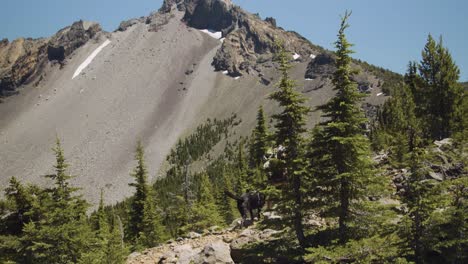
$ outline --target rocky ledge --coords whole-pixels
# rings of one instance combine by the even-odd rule
[[[286,31],[276,26],[276,20],[273,18],[267,18],[263,20],[257,15],[251,14],[234,5],[230,0],[165,0],[160,11],[162,13],[168,13],[172,12],[176,9],[185,13],[183,20],[190,26],[199,29],[208,29],[222,32],[223,42],[221,46],[213,60],[213,65],[217,71],[227,71],[230,76],[239,76],[245,74],[256,74],[262,66],[271,67],[271,63],[275,47],[275,40],[283,42],[286,48],[291,54],[291,59],[300,60],[308,60],[310,56],[320,53],[323,49],[313,45],[308,41],[295,32]]]
[[[278,236],[282,232],[270,229],[259,230],[253,225],[245,229],[241,229],[238,225],[240,220],[235,220],[231,228],[221,231],[216,227],[211,228],[203,235],[191,231],[186,237],[177,239],[177,241],[171,240],[164,244],[154,248],[147,249],[140,253],[138,252],[132,253],[127,260],[127,264],[144,264],[149,263],[172,264],[212,264],[216,263],[229,264],[239,262],[243,257],[243,249],[247,246],[259,242],[266,242],[276,240]]]
[[[49,38],[31,39],[18,38],[10,43],[7,39],[0,41],[0,96],[6,96],[17,93],[16,88],[33,80],[40,75],[40,71],[47,62],[51,61],[55,61],[63,64],[67,56],[90,40],[96,37],[102,30],[99,24],[90,22],[79,21],[74,23],[70,26],[60,30],[53,36]]]

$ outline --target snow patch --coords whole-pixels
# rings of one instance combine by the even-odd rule
[[[220,41],[222,43],[224,43],[225,39],[226,38],[221,38]]]
[[[107,45],[111,43],[111,41],[107,39],[104,43],[103,43],[87,57],[85,61],[78,67],[74,74],[72,78],[73,79],[79,75],[93,60]]]
[[[214,38],[220,40],[222,37],[222,32],[218,31],[216,31],[208,29],[204,29],[200,30],[200,31],[205,33]]]
[[[222,74],[227,75],[229,72],[226,70],[222,72]]]
[[[293,55],[293,59],[296,60],[300,58],[302,56],[296,53]]]
[[[240,79],[240,76],[238,76],[233,78],[236,80]]]
[[[304,79],[307,81],[313,81],[315,79],[309,78]]]
[[[317,58],[316,57],[316,55],[314,54],[310,54],[310,58],[313,59]]]
[[[381,92],[382,93],[378,93],[377,96],[380,96],[384,94]]]

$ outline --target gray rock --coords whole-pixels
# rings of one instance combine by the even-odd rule
[[[218,241],[211,242],[206,245],[203,250],[199,255],[197,260],[195,260],[195,264],[213,264],[217,263],[224,264],[235,264],[231,256],[231,251],[229,245],[221,240],[216,240]]]
[[[139,21],[136,19],[130,19],[132,20],[122,21],[120,24],[117,30],[120,31],[125,31],[130,27],[138,23]]]
[[[276,235],[282,232],[280,231],[279,231],[271,229],[265,229],[259,234],[259,238],[262,240],[270,240]]]
[[[231,223],[231,224],[227,230],[230,231],[231,231],[242,228],[242,219],[240,218],[236,219]]]
[[[69,27],[67,27],[61,30],[55,35],[51,39],[48,44],[47,50],[47,54],[49,61],[62,61],[75,50],[83,45],[92,38],[99,32],[102,30],[99,24],[95,23],[87,22],[81,20],[74,23]]]
[[[259,233],[251,229],[245,229],[237,238],[232,241],[230,245],[232,250],[238,250],[243,248],[247,244],[259,241]]]
[[[446,138],[444,139],[439,141],[435,141],[434,143],[437,147],[441,148],[442,146],[447,145],[451,146],[452,145],[452,141],[451,138]]]
[[[140,252],[134,252],[130,254],[128,258],[131,259],[137,258],[138,257],[142,255]]]
[[[158,263],[164,264],[173,263],[177,263],[178,259],[177,260],[176,253],[173,251],[168,251],[163,254],[163,255],[160,259]]]
[[[221,234],[222,232],[222,228],[218,226],[213,226],[209,228],[209,232],[212,234]]]
[[[210,29],[218,31],[228,28],[232,25],[237,21],[237,13],[232,10],[233,6],[231,0],[200,0],[196,1],[186,1],[185,6],[185,14],[184,19],[190,26],[201,29]]]
[[[247,229],[242,232],[240,236],[233,240],[230,244],[231,251],[231,255],[233,259],[239,259],[242,257],[243,251],[242,249],[247,245],[253,243],[257,242],[260,240],[257,233],[256,233],[249,229]]]
[[[429,173],[429,177],[432,179],[434,179],[438,181],[443,181],[444,179],[444,177],[442,173],[439,173],[431,171]]]
[[[269,211],[271,212],[266,212],[262,213],[265,219],[268,220],[281,220],[282,218],[283,217],[279,215],[274,211]]]
[[[202,235],[198,233],[194,232],[190,232],[184,237],[191,239],[199,238],[203,236]]]
[[[193,249],[191,245],[187,244],[186,244],[175,247],[174,250],[175,254],[177,258],[177,263],[180,264],[189,264],[196,260],[196,259],[200,252],[200,249]]]
[[[326,52],[318,55],[308,64],[305,76],[305,78],[312,79],[325,76],[326,77],[331,77],[335,70],[335,56],[331,53]]]
[[[266,16],[265,21],[269,23],[274,27],[277,27],[277,23],[275,18],[271,17],[267,17]]]

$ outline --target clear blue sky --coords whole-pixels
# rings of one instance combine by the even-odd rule
[[[259,13],[261,17],[272,16],[276,18],[279,26],[289,30],[295,30],[316,44],[332,50],[338,27],[339,17],[346,9],[354,11],[350,21],[351,27],[348,32],[348,39],[355,44],[356,57],[403,74],[409,60],[419,60],[428,32],[437,37],[442,34],[445,43],[461,70],[461,81],[468,81],[468,0],[394,0],[390,1],[362,0],[324,0],[320,1],[308,0],[233,0],[236,4],[253,13]],[[161,6],[162,0],[41,0],[2,0],[0,11],[0,38],[14,39],[21,36],[30,37],[50,36],[59,29],[79,19],[97,21],[108,31],[114,30],[122,20],[147,15]]]

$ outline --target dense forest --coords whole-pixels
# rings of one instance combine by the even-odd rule
[[[389,98],[373,119],[366,117],[361,105],[365,94],[359,92],[352,78],[354,73],[351,45],[346,38],[348,12],[342,19],[335,46],[336,70],[331,79],[337,94],[325,104],[315,109],[306,108],[304,96],[296,90],[295,81],[289,76],[290,58],[280,42],[276,43],[277,50],[275,58],[281,78],[276,91],[268,97],[282,110],[269,118],[260,106],[256,114],[257,123],[250,136],[231,140],[233,128],[241,122],[235,114],[225,120],[209,119],[191,134],[178,142],[167,158],[168,167],[165,177],[149,183],[142,141],[138,142],[135,153],[136,166],[132,172],[134,195],[119,204],[106,207],[102,197],[97,210],[88,215],[90,206],[71,184],[66,159],[59,139],[52,151],[56,157],[55,174],[45,176],[55,184],[47,188],[22,183],[13,177],[0,204],[0,263],[123,263],[130,252],[154,246],[192,231],[201,233],[210,228],[225,228],[239,216],[234,200],[226,199],[224,189],[238,194],[255,189],[266,194],[275,212],[282,216],[279,222],[260,221],[258,228],[279,228],[285,230],[279,242],[283,245],[253,245],[249,252],[258,252],[244,263],[263,263],[267,256],[287,256],[292,263],[468,263],[468,178],[466,165],[467,103],[464,87],[459,82],[459,70],[442,40],[436,40],[429,34],[420,62],[409,62],[405,77],[389,74],[383,77]],[[306,117],[312,111],[320,111],[325,120],[311,130],[306,129]],[[222,153],[214,153],[213,148],[222,143]],[[320,219],[324,224],[318,225],[309,219]],[[195,166],[204,160],[207,166]],[[265,121],[270,118],[274,121],[270,125]]]

